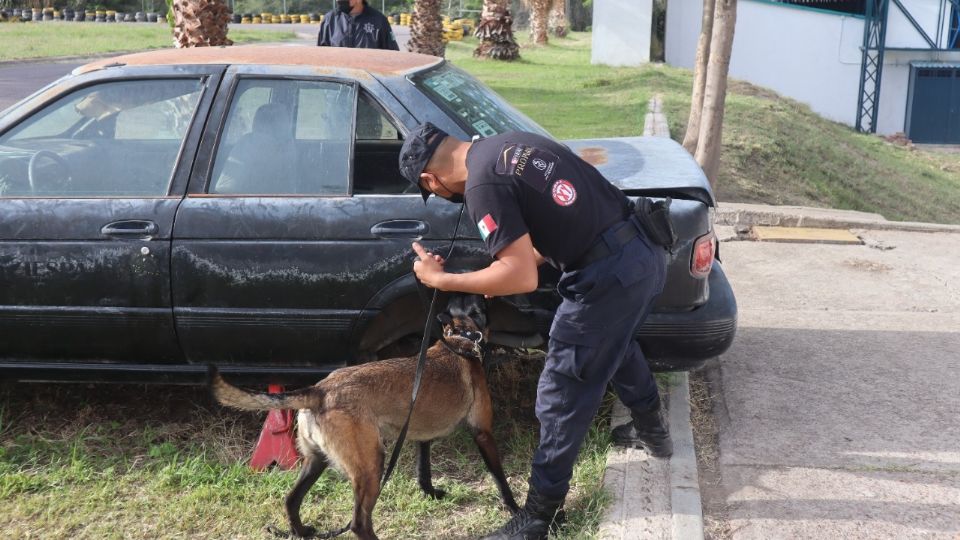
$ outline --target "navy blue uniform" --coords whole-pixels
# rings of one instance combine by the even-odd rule
[[[536,134],[511,132],[480,140],[472,145],[467,156],[468,177],[464,196],[471,219],[476,223],[490,253],[494,255],[528,232],[533,244],[550,264],[564,271],[557,285],[562,299],[551,328],[547,358],[538,386],[536,413],[541,424],[540,443],[534,457],[530,483],[541,495],[560,499],[567,493],[575,459],[609,382],[624,404],[631,409],[648,409],[659,401],[656,384],[634,335],[663,287],[665,276],[665,251],[648,240],[631,214],[627,198],[598,171],[562,145]],[[609,247],[607,256],[581,265],[585,255],[600,241]],[[635,228],[636,235],[624,235],[622,228]]]
[[[324,17],[318,36],[318,46],[324,46],[400,50],[388,21],[383,14],[365,3],[362,12],[355,16],[335,10],[328,12]]]

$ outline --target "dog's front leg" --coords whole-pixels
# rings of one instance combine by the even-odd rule
[[[502,465],[494,438],[491,432],[485,429],[473,428],[472,432],[475,443],[476,443],[487,468],[493,476],[501,495],[504,504],[513,514],[520,510],[515,500],[503,470]]]
[[[419,484],[424,494],[435,499],[440,499],[446,494],[443,490],[435,488],[432,484],[432,475],[430,459],[430,441],[421,441],[418,446],[418,462],[417,471]]]

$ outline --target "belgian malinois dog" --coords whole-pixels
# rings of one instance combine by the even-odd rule
[[[246,391],[230,385],[211,367],[211,386],[215,397],[221,404],[245,410],[298,409],[297,443],[303,458],[299,478],[284,502],[293,536],[313,537],[317,530],[302,524],[299,511],[305,494],[328,466],[332,465],[344,472],[353,485],[355,501],[350,529],[361,539],[377,539],[372,522],[372,511],[379,495],[385,457],[384,440],[396,438],[406,419],[418,356],[385,360],[338,369],[313,387],[284,393],[270,394]],[[483,299],[477,296],[452,296],[445,312],[438,316],[443,326],[444,337],[429,348],[418,397],[408,430],[407,439],[419,442],[418,471],[419,485],[427,496],[440,498],[444,493],[432,485],[429,453],[431,440],[448,435],[463,423],[471,432],[486,466],[494,478],[505,506],[515,513],[518,508],[504,474],[492,431],[492,404],[479,351],[479,342],[486,327]]]

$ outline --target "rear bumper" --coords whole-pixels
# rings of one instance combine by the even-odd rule
[[[728,350],[735,336],[737,323],[737,305],[733,291],[719,263],[714,262],[709,279],[709,299],[707,303],[691,311],[672,313],[651,313],[637,332],[637,337],[652,368],[657,371],[674,371],[694,368]]]

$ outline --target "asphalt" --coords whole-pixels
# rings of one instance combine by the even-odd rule
[[[31,61],[14,61],[0,62],[0,112],[49,83],[68,74],[75,68],[97,58],[115,56],[124,53],[116,52],[102,55],[65,57]],[[245,30],[276,30],[293,31],[299,39],[282,43],[292,46],[315,46],[319,25],[315,24],[245,24],[235,25]],[[401,50],[405,50],[410,35],[409,26],[394,26],[394,33]],[[72,24],[86,24],[84,23],[68,23]]]

